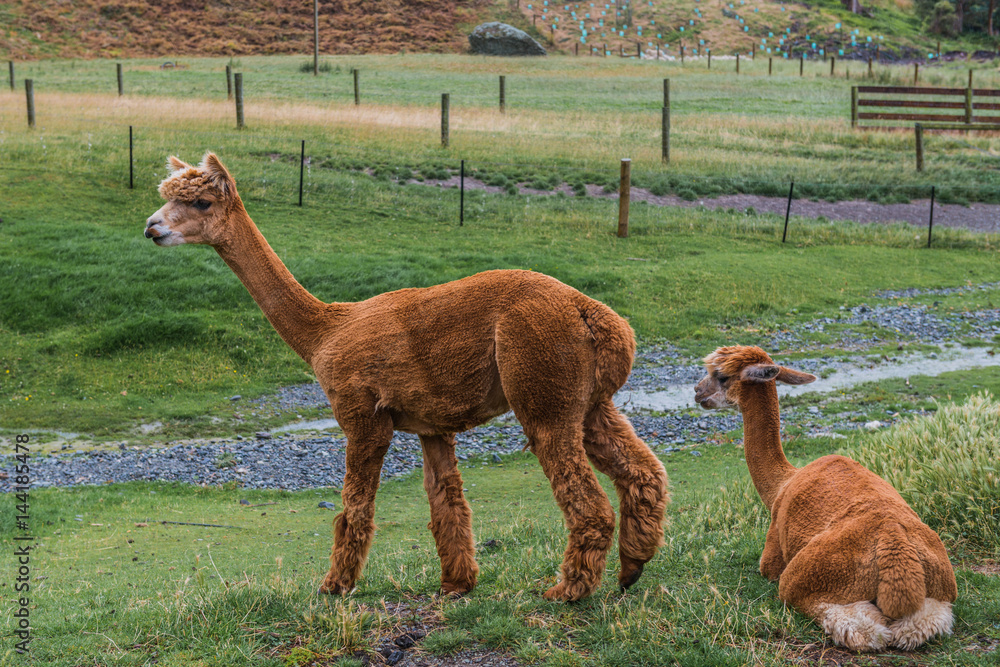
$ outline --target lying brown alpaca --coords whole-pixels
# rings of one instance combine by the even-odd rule
[[[888,645],[911,650],[937,634],[951,634],[953,603],[958,591],[952,567],[939,536],[923,523],[892,486],[853,460],[842,456],[825,456],[798,470],[787,461],[781,447],[779,407],[775,381],[793,384],[814,382],[815,376],[776,365],[764,351],[756,347],[734,346],[719,348],[704,359],[708,374],[696,387],[696,401],[707,410],[737,405],[743,413],[745,455],[752,481],[772,517],[759,567],[762,574],[779,584],[779,598],[815,620],[835,642],[854,650],[880,650]]]
[[[559,582],[545,593],[548,599],[577,600],[591,593],[600,583],[614,529],[614,512],[587,461],[612,478],[620,499],[620,586],[633,585],[662,542],[663,513],[668,500],[665,469],[615,407],[611,398],[630,373],[635,344],[631,327],[609,308],[548,276],[526,271],[490,271],[435,287],[388,292],[359,303],[324,303],[309,294],[282,264],[246,212],[232,178],[215,155],[208,153],[197,168],[169,157],[170,176],[158,188],[167,203],[147,220],[145,236],[160,245],[210,244],[237,275],[282,338],[313,368],[347,440],[342,513],[335,518],[331,566],[319,591],[340,594],[352,590],[363,569],[374,532],[374,505],[383,459],[395,429],[420,435],[424,460],[424,485],[432,508],[430,525],[442,564],[442,591],[459,594],[472,590],[477,578],[470,510],[457,466],[454,435],[511,410],[517,416],[563,512],[570,533]]]

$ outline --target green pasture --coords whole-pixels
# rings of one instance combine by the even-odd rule
[[[335,169],[370,168],[421,175],[457,168],[464,158],[470,172],[494,184],[520,183],[616,186],[618,160],[632,158],[634,185],[690,198],[738,192],[781,196],[794,179],[797,197],[899,201],[927,198],[933,184],[941,202],[998,201],[1000,184],[995,163],[1000,140],[990,135],[928,134],[925,172],[916,173],[912,132],[877,132],[850,129],[850,87],[859,84],[912,84],[912,66],[876,65],[868,78],[866,63],[839,61],[833,78],[827,62],[807,62],[801,78],[798,63],[776,60],[769,76],[767,58],[743,59],[738,77],[733,60],[719,59],[672,63],[613,58],[559,56],[514,60],[450,55],[327,57],[328,70],[317,77],[302,71],[303,57],[182,58],[183,69],[160,69],[161,60],[124,60],[125,97],[118,99],[114,61],[39,61],[17,64],[17,91],[0,91],[0,121],[5,149],[55,167],[69,159],[46,147],[63,143],[91,159],[100,142],[114,149],[114,160],[101,168],[123,170],[128,125],[134,125],[139,155],[180,149],[179,133],[198,151],[215,146],[298,159],[299,140],[306,139],[308,156]],[[1000,74],[990,65],[956,63],[922,68],[921,84],[965,87],[969,65],[973,66],[975,87],[998,88]],[[225,65],[244,75],[247,128],[237,139],[233,103],[226,100]],[[661,162],[661,117],[664,78],[671,79],[671,165]],[[27,134],[21,78],[34,79],[39,128]],[[446,150],[440,146],[440,94],[450,94],[451,142]],[[506,114],[498,110],[498,76],[506,76]],[[359,70],[360,106],[354,105],[352,72]]]
[[[617,553],[611,552],[603,584],[593,596],[575,605],[548,603],[540,595],[554,581],[566,539],[560,516],[540,468],[531,455],[511,455],[498,464],[482,457],[462,463],[461,470],[472,507],[481,573],[478,587],[462,600],[435,598],[440,574],[419,473],[382,484],[375,517],[379,528],[359,590],[346,599],[315,596],[328,564],[332,512],[316,508],[319,500],[340,501],[334,489],[272,492],[162,484],[130,484],[32,492],[32,513],[35,536],[31,664],[70,665],[288,665],[333,664],[357,651],[374,651],[406,626],[429,623],[434,629],[418,650],[442,654],[476,646],[512,654],[523,663],[551,665],[783,664],[792,659],[815,660],[814,648],[823,646],[822,632],[806,618],[782,606],[772,585],[757,573],[767,523],[766,513],[750,484],[736,433],[721,433],[699,446],[700,458],[683,451],[664,457],[673,492],[665,544],[636,586],[623,595],[616,588]],[[975,511],[996,511],[996,489],[985,489],[977,505],[953,489],[964,483],[962,472],[927,460],[926,486],[898,484],[911,503],[942,507],[935,490],[947,492],[951,509],[940,517],[959,580],[955,633],[910,653],[854,657],[855,664],[994,665],[1000,630],[1000,579],[981,571],[982,557],[998,556],[988,534],[975,532]],[[861,439],[857,455],[872,457],[889,477],[914,453],[922,427],[877,440]],[[797,466],[835,449],[830,440],[793,438],[785,446]],[[948,413],[938,428],[958,435],[981,426],[964,414]],[[947,448],[968,447],[971,458],[996,456],[994,440],[949,443]],[[12,549],[13,503],[0,504],[4,550]],[[229,529],[165,524],[160,521],[225,524]],[[253,508],[240,505],[239,500],[277,504]],[[4,661],[14,665],[17,658],[5,645]],[[897,456],[890,460],[879,454],[889,445]],[[610,483],[601,476],[606,492],[615,497]]]
[[[714,192],[782,193],[793,176],[804,197],[918,198],[932,184],[951,201],[991,201],[997,192],[996,137],[934,137],[925,174],[912,172],[908,134],[851,132],[846,119],[851,80],[825,78],[815,62],[803,80],[784,62],[770,78],[759,59],[736,78],[723,60],[712,66],[560,58],[504,64],[461,56],[331,58],[331,71],[317,78],[299,72],[302,58],[247,58],[233,64],[247,75],[247,129],[236,132],[225,94],[222,59],[185,59],[186,69],[160,70],[158,61],[126,61],[126,98],[115,96],[113,62],[87,61],[18,64],[36,80],[38,127],[25,128],[22,91],[0,94],[0,435],[30,431],[35,445],[61,431],[91,441],[136,443],[246,434],[296,416],[251,414],[248,400],[314,377],[277,336],[231,271],[209,247],[158,248],[141,236],[145,219],[162,204],[156,192],[168,153],[192,162],[214,149],[231,170],[252,218],[301,283],[323,300],[359,300],[396,288],[431,285],[494,268],[536,269],[572,285],[628,317],[642,344],[668,342],[697,357],[720,344],[764,342],[775,331],[861,303],[879,289],[952,286],[997,281],[997,236],[941,228],[928,250],[924,228],[792,219],[785,245],[780,216],[633,205],[629,239],[615,237],[617,201],[579,194],[586,183],[615,188],[619,158],[631,156],[636,185],[692,197]],[[803,617],[783,607],[756,568],[767,524],[732,432],[698,445],[703,457],[680,452],[664,457],[674,493],[666,545],[636,587],[624,596],[614,589],[616,553],[599,593],[578,605],[547,604],[540,595],[555,577],[565,540],[559,513],[537,464],[526,454],[462,464],[474,512],[482,577],[475,593],[457,602],[432,598],[439,576],[419,474],[388,482],[380,490],[375,547],[360,589],[347,600],[314,597],[329,552],[331,512],[315,508],[319,499],[340,503],[335,488],[288,493],[147,483],[32,491],[31,518],[36,536],[32,664],[282,665],[333,664],[414,619],[392,613],[400,601],[422,609],[438,628],[423,649],[439,653],[479,645],[544,665],[767,664],[814,657],[823,635]],[[944,527],[959,576],[956,634],[909,655],[874,656],[870,664],[993,664],[1000,635],[997,577],[976,571],[1000,554],[975,530]],[[929,409],[1000,384],[993,370],[860,386],[850,395],[796,398],[787,405],[823,404],[868,417],[887,409]],[[461,158],[473,174],[505,191],[466,191],[465,225],[458,226],[458,192],[420,183],[453,175]],[[671,165],[659,161],[659,114],[664,76],[671,77],[676,129]],[[787,449],[796,465],[836,450],[836,442],[792,434]],[[453,97],[451,146],[440,148],[437,106],[446,83]],[[942,308],[993,307],[995,291],[942,298]],[[14,502],[0,503],[0,545],[12,549]],[[979,499],[947,495],[957,512],[995,507],[990,488]],[[573,194],[513,195],[515,182],[546,190],[567,182]],[[958,471],[919,478],[934,491],[961,483]],[[497,74],[508,75],[508,113],[494,109]],[[307,141],[304,207],[297,206],[300,141]],[[349,68],[361,68],[363,105],[354,110]],[[128,125],[135,127],[134,190],[128,188]],[[958,85],[966,74],[957,67],[925,74]],[[159,524],[163,520],[237,526],[224,529]],[[919,428],[891,445],[911,447]],[[139,426],[159,422],[156,435],[143,435]],[[857,436],[851,448],[883,442]],[[246,509],[239,499],[278,505]],[[904,80],[903,67],[878,76]],[[17,661],[4,643],[0,663]]]

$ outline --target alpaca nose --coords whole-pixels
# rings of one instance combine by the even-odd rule
[[[150,231],[151,227],[161,222],[160,220],[150,217],[152,218],[147,219],[146,225],[144,233],[144,237],[148,239],[152,239],[159,235],[154,236],[154,232]]]

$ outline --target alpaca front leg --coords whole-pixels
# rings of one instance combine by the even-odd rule
[[[550,482],[555,498],[563,512],[570,535],[561,569],[561,580],[543,595],[550,600],[576,601],[590,595],[600,584],[614,530],[614,514],[610,503],[588,463],[582,444],[581,428],[529,434],[533,450]]]
[[[446,594],[462,595],[472,590],[476,584],[479,569],[474,557],[475,549],[472,528],[471,510],[463,494],[463,485],[454,452],[455,444],[454,435],[420,437],[423,450],[424,485],[430,505],[431,521],[428,525],[434,536],[442,568],[441,591]]]
[[[611,401],[607,400],[594,408],[585,422],[584,445],[587,455],[596,468],[613,480],[620,503],[619,550],[621,569],[619,576],[619,587],[624,591],[641,577],[645,563],[651,560],[663,542],[663,528],[665,507],[669,501],[666,472],[661,462],[635,433],[628,421],[621,415]]]
[[[346,422],[338,419],[347,436],[346,467],[342,496],[344,510],[334,519],[334,543],[330,560],[331,566],[319,589],[322,594],[346,594],[353,589],[364,567],[375,530],[374,518],[375,502],[383,460],[392,436],[392,425],[389,417],[377,414],[358,423]]]

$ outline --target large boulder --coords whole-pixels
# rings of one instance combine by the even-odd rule
[[[469,36],[472,52],[476,54],[506,56],[527,56],[546,55],[546,50],[526,33],[512,26],[499,22],[489,22],[477,26]]]

